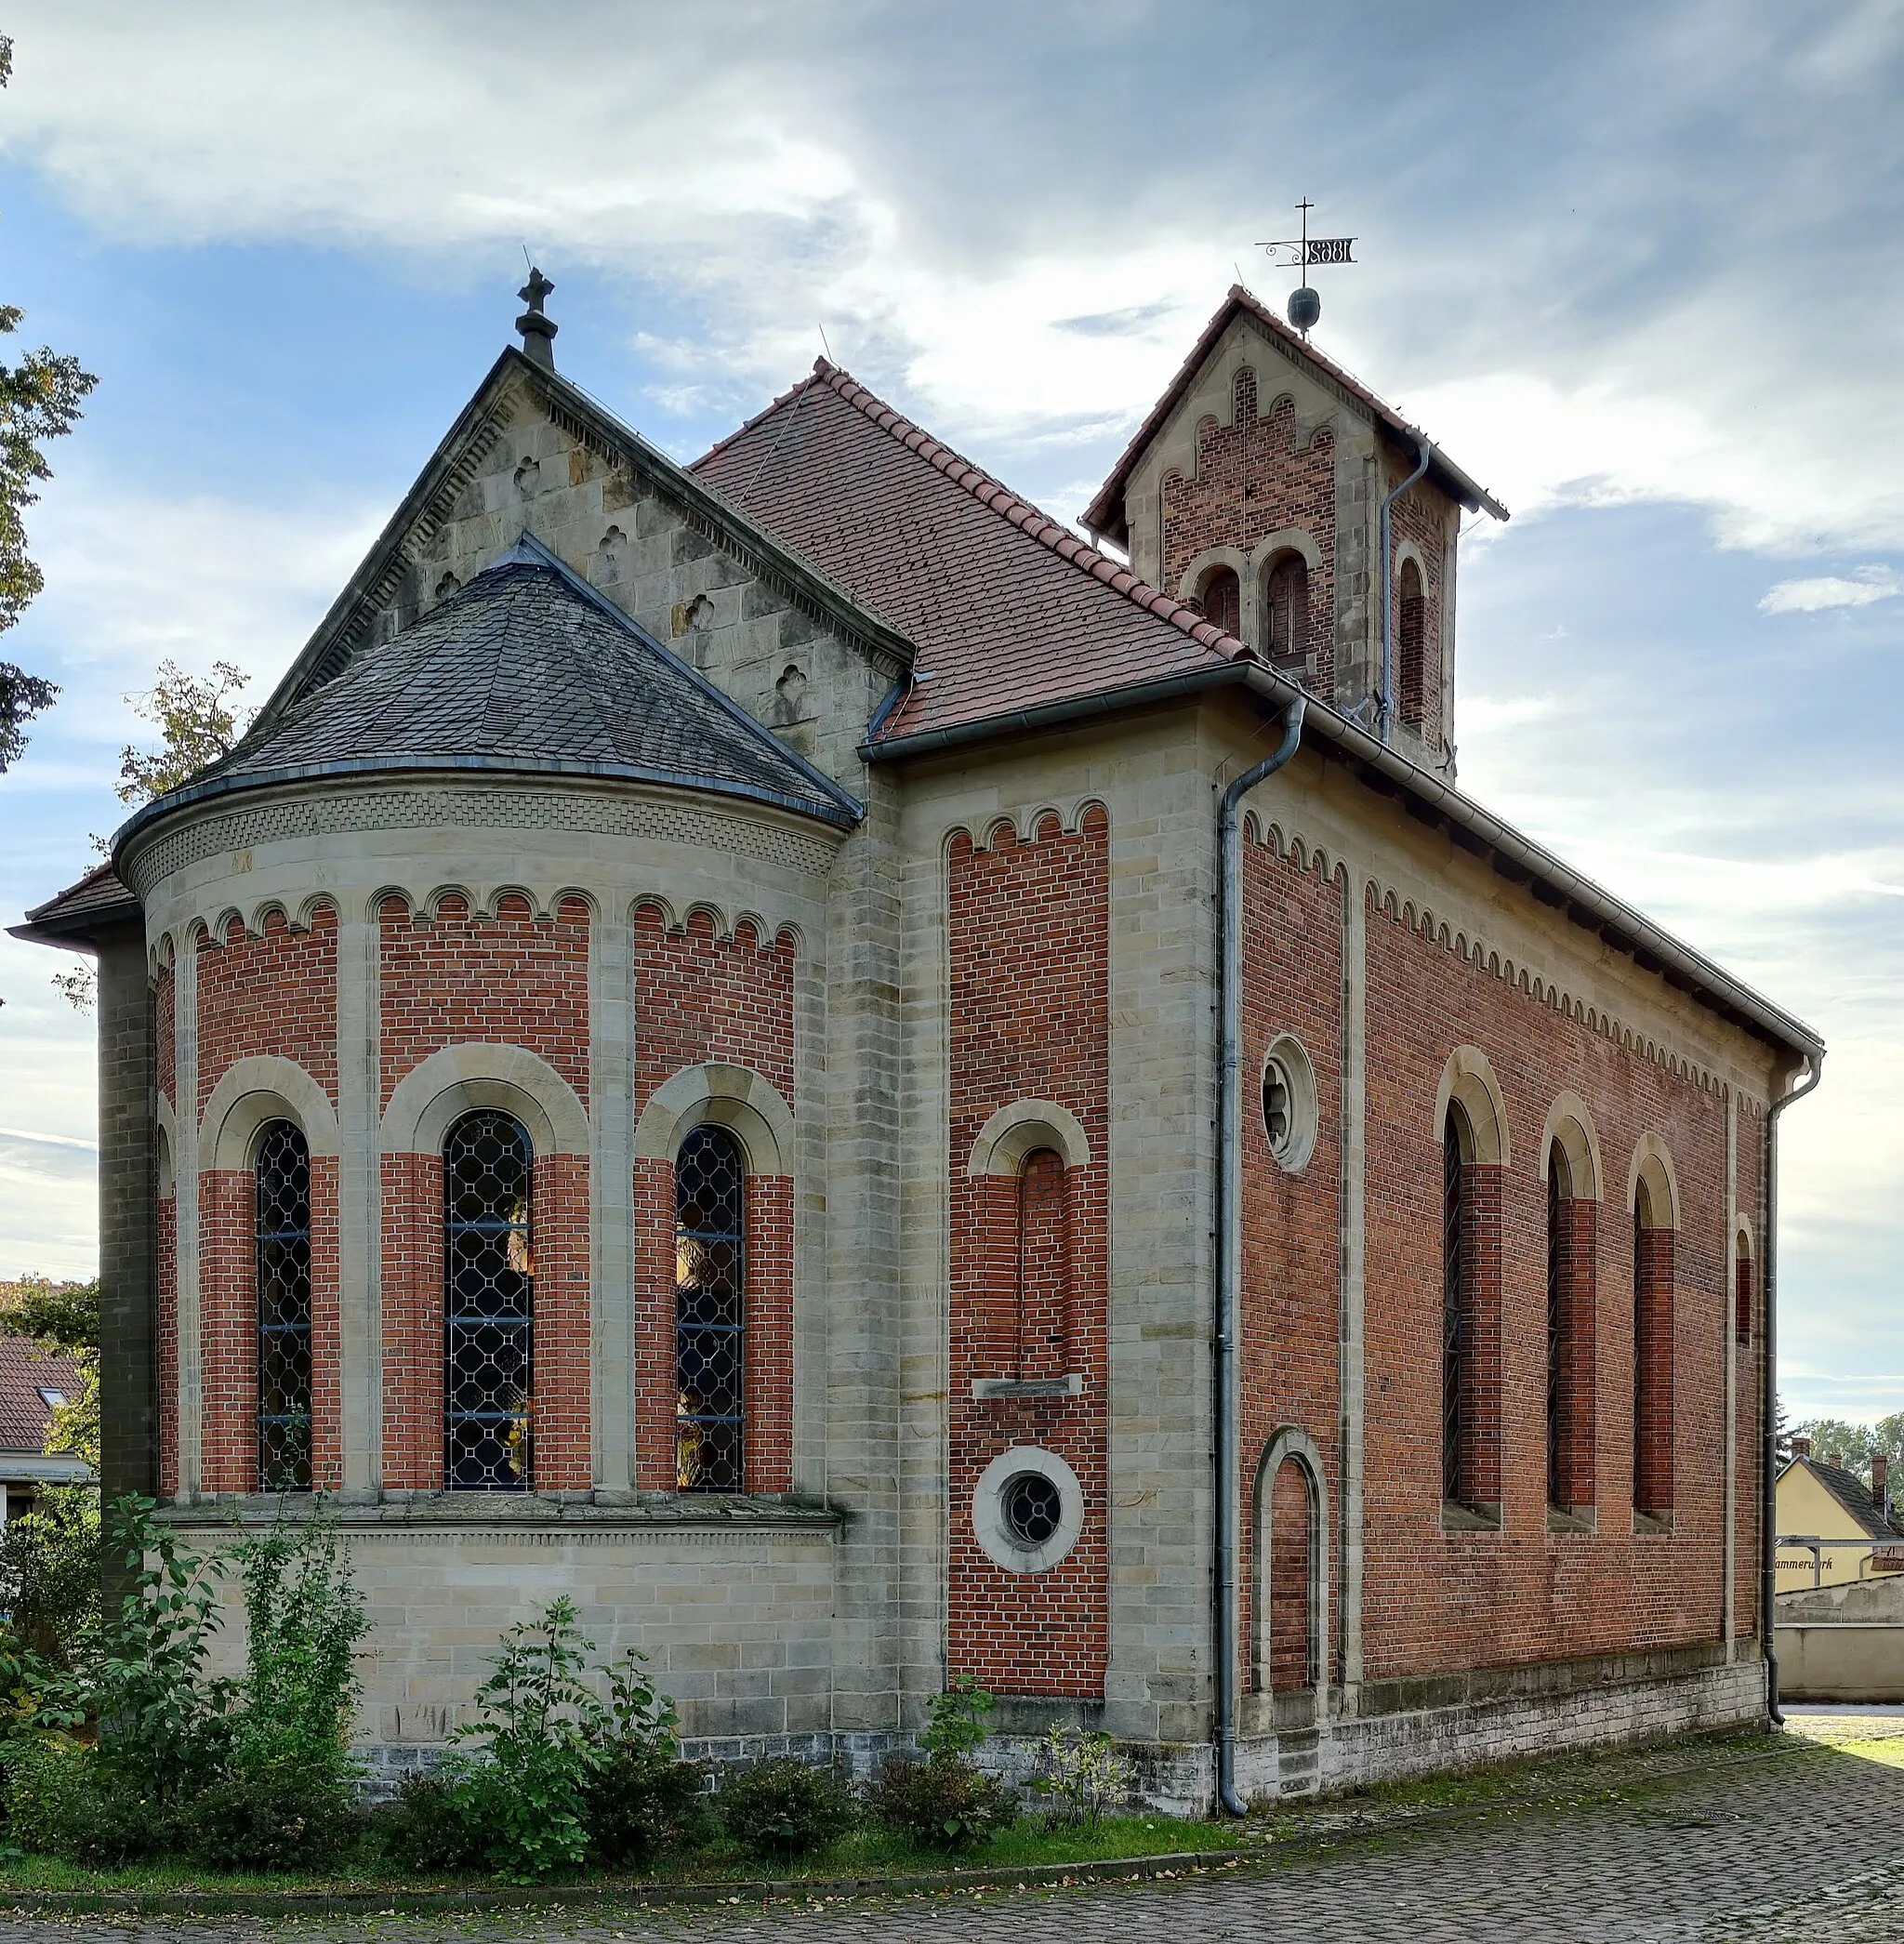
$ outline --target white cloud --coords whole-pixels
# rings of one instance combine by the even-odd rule
[[[1862,607],[1904,594],[1904,577],[1887,567],[1870,567],[1858,570],[1854,577],[1826,576],[1790,579],[1774,585],[1759,602],[1760,611],[1769,614],[1815,612],[1831,609]]]
[[[1559,708],[1559,698],[1549,694],[1505,696],[1507,697],[1466,696],[1461,700],[1458,725],[1462,735],[1482,734],[1519,727],[1553,717]]]

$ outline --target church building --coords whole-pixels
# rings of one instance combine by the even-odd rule
[[[794,1752],[866,1770],[908,1742],[950,1676],[997,1694],[998,1761],[1059,1719],[1105,1728],[1138,1759],[1151,1801],[1204,1809],[1523,1752],[1762,1718],[1768,1208],[1778,1104],[1817,1075],[1818,1035],[1462,794],[1455,779],[1456,579],[1461,519],[1506,512],[1423,434],[1239,286],[1229,292],[1076,530],[1043,514],[826,361],[691,466],[677,464],[558,373],[537,272],[520,327],[234,751],[124,824],[103,865],[18,929],[99,959],[106,1479],[204,1544],[328,1494],[372,1604],[361,1743],[390,1772],[440,1750],[505,1626],[564,1594],[603,1649],[644,1648],[700,1756]]]

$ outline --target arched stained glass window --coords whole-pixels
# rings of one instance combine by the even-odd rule
[[[677,1428],[677,1484],[681,1491],[739,1492],[745,1489],[744,1344],[746,1312],[745,1159],[735,1137],[721,1127],[702,1125],[683,1140],[676,1162],[677,1240],[676,1328]]]
[[[507,1113],[486,1109],[465,1115],[452,1126],[445,1142],[445,1304],[444,1482],[449,1489],[524,1490],[533,1483],[533,1260],[531,1217],[533,1152],[526,1130]]]
[[[262,1129],[254,1166],[256,1194],[255,1250],[258,1341],[258,1472],[259,1490],[271,1492],[311,1488],[311,1335],[310,1162],[306,1138],[291,1121],[276,1120]]]

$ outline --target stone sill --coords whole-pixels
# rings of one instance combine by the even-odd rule
[[[1458,1532],[1475,1532],[1497,1533],[1501,1530],[1501,1507],[1497,1504],[1472,1505],[1443,1501],[1440,1513],[1440,1528],[1444,1533]]]
[[[972,1381],[972,1395],[975,1401],[1064,1398],[1082,1395],[1084,1381],[1082,1373],[1070,1373],[1061,1377],[1035,1379],[975,1378]]]
[[[605,1490],[537,1493],[393,1491],[329,1494],[324,1501],[342,1530],[415,1527],[482,1529],[562,1527],[683,1529],[835,1529],[844,1524],[843,1513],[821,1504],[781,1498],[624,1492]],[[162,1506],[153,1514],[158,1523],[182,1529],[269,1526],[283,1513],[295,1521],[311,1516],[319,1501],[314,1494],[218,1494]]]
[[[1547,1511],[1547,1530],[1550,1535],[1573,1535],[1591,1536],[1597,1532],[1597,1508],[1587,1506],[1564,1508],[1551,1505]]]
[[[1649,1514],[1635,1509],[1633,1514],[1633,1531],[1635,1536],[1671,1536],[1674,1529],[1673,1512],[1667,1511]]]

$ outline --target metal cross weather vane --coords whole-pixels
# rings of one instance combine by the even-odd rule
[[[1307,229],[1308,215],[1313,205],[1306,198],[1297,205],[1301,213],[1302,233],[1298,239],[1283,239],[1259,245],[1268,253],[1272,263],[1297,268],[1304,272],[1302,284],[1290,295],[1287,308],[1290,324],[1306,337],[1320,316],[1320,296],[1308,284],[1306,272],[1313,264],[1353,264],[1354,237],[1310,239]],[[1279,258],[1276,253],[1286,250],[1292,253],[1288,258]]]

